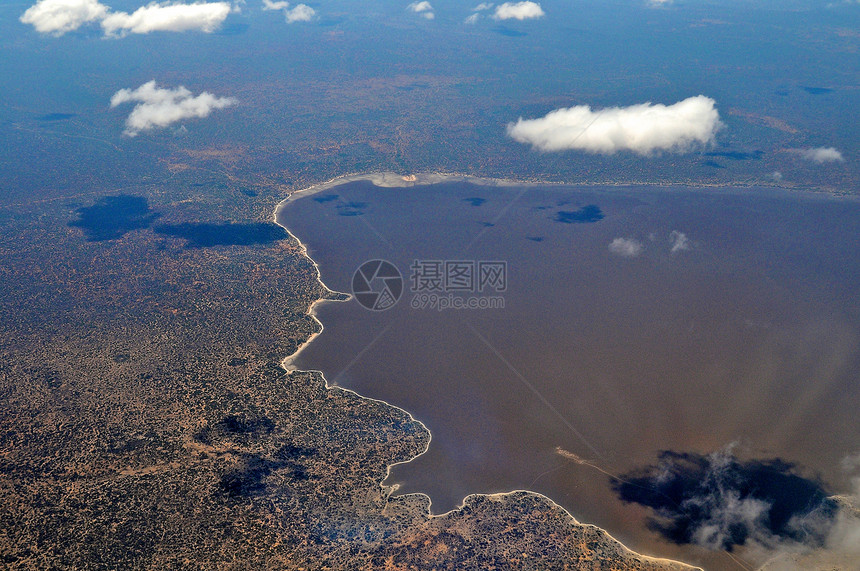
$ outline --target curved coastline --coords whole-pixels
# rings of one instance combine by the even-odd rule
[[[307,245],[288,229],[277,221],[281,210],[294,200],[316,194],[350,182],[369,181],[376,186],[390,188],[424,186],[447,182],[466,182],[484,186],[570,186],[570,183],[541,181],[520,181],[504,179],[476,177],[462,174],[428,173],[419,173],[405,176],[390,172],[343,175],[310,187],[294,191],[276,205],[273,215],[273,222],[283,228],[299,245],[301,251],[314,266],[319,284],[333,297],[322,297],[312,302],[307,312],[319,326],[319,330],[311,335],[291,354],[285,357],[280,363],[287,373],[299,371],[294,361],[307,346],[323,332],[324,326],[316,314],[316,305],[327,302],[344,302],[353,299],[351,295],[330,289],[323,281],[318,264],[308,253]],[[581,522],[566,509],[544,494],[530,490],[519,489],[496,493],[474,493],[466,495],[456,508],[436,515],[431,512],[432,500],[429,495],[419,492],[402,495],[420,497],[426,501],[427,508],[426,517],[432,519],[443,518],[464,509],[470,499],[478,497],[497,498],[519,494],[527,494],[545,501],[571,519],[577,525],[598,529],[632,556],[643,561],[672,565],[678,568],[702,571],[699,567],[675,560],[642,554],[630,549],[606,530],[595,525]],[[393,467],[411,462],[427,452],[432,441],[432,433],[424,423],[417,419],[407,410],[386,401],[369,397],[347,388],[329,384],[322,371],[310,370],[320,374],[328,391],[335,388],[348,392],[368,401],[379,403],[403,412],[413,421],[419,424],[428,434],[427,446],[421,452],[406,460],[386,465],[386,474],[380,484],[385,492],[386,498],[390,498],[398,490],[398,484],[388,485],[382,483],[388,478]]]

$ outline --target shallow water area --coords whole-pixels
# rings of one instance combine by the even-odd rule
[[[434,514],[450,510],[468,493],[530,489],[549,495],[583,522],[598,524],[634,550],[694,562],[722,560],[693,548],[670,545],[644,526],[645,509],[619,501],[608,478],[654,462],[659,451],[710,453],[737,442],[737,454],[752,458],[780,458],[821,476],[833,493],[849,489],[839,461],[860,449],[856,412],[860,399],[855,373],[860,369],[860,267],[857,263],[860,203],[760,189],[594,188],[555,186],[484,186],[461,181],[404,187],[381,188],[368,181],[353,181],[312,194],[300,195],[279,210],[278,221],[305,243],[328,288],[350,293],[355,270],[367,260],[388,260],[403,274],[403,292],[394,307],[371,312],[356,301],[318,304],[316,313],[326,329],[294,359],[297,369],[321,369],[329,382],[406,409],[429,428],[433,436],[429,451],[410,463],[395,466],[388,481],[402,492],[425,492],[432,498]],[[476,282],[470,290],[458,279],[431,290],[418,287],[427,267],[446,262],[472,265]],[[494,281],[478,289],[480,262],[504,263],[504,288]],[[474,308],[439,310],[441,299],[476,299]],[[368,284],[378,291],[386,284],[378,278]]]

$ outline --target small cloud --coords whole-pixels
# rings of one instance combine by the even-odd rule
[[[299,4],[290,9],[290,2],[283,0],[272,1],[274,0],[263,0],[263,10],[283,10],[285,17],[286,23],[303,22],[311,21],[316,14],[314,9],[304,4]]]
[[[87,23],[101,20],[107,15],[109,8],[95,0],[41,0],[24,12],[20,19],[22,23],[32,25],[38,32],[51,34],[55,36],[60,36],[68,32],[76,30]]]
[[[843,162],[844,159],[840,151],[832,147],[821,147],[817,148],[811,148],[798,150],[802,158],[820,164],[832,162]]]
[[[290,10],[286,10],[285,13],[287,23],[302,22],[311,21],[316,13],[314,9],[304,4],[299,4]]]
[[[519,2],[506,2],[498,6],[495,11],[493,18],[497,20],[504,20],[513,19],[520,20],[540,18],[546,14],[538,3],[526,0]]]
[[[593,153],[612,154],[623,149],[642,155],[649,155],[656,151],[687,152],[698,145],[705,145],[713,142],[717,131],[723,126],[713,99],[700,95],[669,105],[647,103],[625,107],[616,107],[595,111],[585,105],[558,109],[541,118],[529,120],[521,118],[507,127],[508,135],[518,142],[530,144],[535,148],[542,151],[581,150]]]
[[[144,34],[156,31],[168,31],[177,32],[194,30],[209,33],[217,30],[232,10],[231,5],[225,2],[185,4],[152,3],[138,9],[132,13],[118,12],[109,14],[102,20],[101,24],[107,36],[122,36],[132,33]]]
[[[612,240],[608,247],[611,253],[625,257],[636,257],[643,251],[643,244],[635,239],[619,238]]]
[[[779,171],[774,171],[769,175],[771,179],[772,179],[777,182],[779,182],[783,180],[783,176],[781,172]]]
[[[648,0],[648,5],[652,7],[659,7],[666,6],[672,3],[673,0]]]
[[[680,232],[674,229],[670,234],[670,241],[671,245],[670,252],[673,253],[689,250],[691,247],[690,242],[685,233]]]
[[[417,14],[426,19],[435,19],[435,14],[433,8],[429,1],[425,0],[420,1],[411,3],[407,7],[407,9]]]
[[[174,89],[158,88],[154,79],[134,90],[123,89],[115,93],[111,99],[111,109],[128,101],[137,103],[127,119],[124,134],[133,137],[143,131],[166,127],[187,118],[205,118],[215,109],[221,109],[234,105],[238,102],[232,98],[219,98],[206,91],[194,97],[188,89],[181,86]]]
[[[479,12],[491,9],[494,5],[495,4],[491,3],[484,2],[479,4],[472,10],[475,12]]]
[[[473,13],[464,20],[464,23],[469,24],[474,24],[478,21],[480,17],[480,13]]]

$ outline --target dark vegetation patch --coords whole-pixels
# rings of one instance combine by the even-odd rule
[[[186,247],[191,248],[238,245],[243,246],[261,244],[270,244],[288,237],[286,230],[276,224],[260,222],[256,223],[200,223],[164,224],[156,227],[154,232],[187,240]]]
[[[102,241],[120,238],[128,232],[149,227],[160,215],[149,208],[148,200],[144,197],[127,195],[101,197],[93,206],[81,207],[75,210],[80,219],[69,222],[69,226],[81,228],[89,241]]]

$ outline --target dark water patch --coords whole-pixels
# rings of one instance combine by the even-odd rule
[[[498,26],[500,27],[493,28],[492,31],[501,35],[508,37],[523,37],[528,35],[528,33],[517,30],[503,26]]]
[[[527,236],[526,238],[534,242],[542,242],[544,239],[544,237],[540,236]]]
[[[183,223],[172,225],[164,224],[156,227],[154,232],[187,240],[186,247],[191,248],[237,245],[243,246],[261,244],[269,244],[289,237],[282,227],[272,223],[222,223],[218,224],[206,223]]]
[[[232,367],[241,366],[245,365],[247,363],[247,359],[240,358],[236,357],[237,358],[231,358],[231,359],[227,361],[227,365]]]
[[[651,508],[655,514],[648,522],[649,527],[675,544],[696,544],[706,548],[731,550],[751,539],[766,543],[776,540],[789,540],[817,547],[822,545],[837,510],[837,504],[829,498],[820,481],[799,476],[794,465],[778,459],[742,461],[725,452],[708,455],[662,451],[657,464],[633,471],[612,481],[612,487],[624,502],[635,503]]]
[[[369,205],[365,202],[355,201],[349,201],[336,206],[337,210],[339,216],[360,216],[365,213],[364,209]]]
[[[588,205],[574,211],[557,211],[555,221],[568,224],[575,223],[593,223],[601,220],[605,217],[600,208],[596,205]]]
[[[482,205],[486,202],[486,198],[476,197],[468,197],[463,199],[463,201],[468,203],[472,206],[477,207]]]
[[[338,199],[340,195],[334,194],[327,194],[325,195],[315,196],[314,195],[312,199],[317,202],[322,204],[323,203],[334,201]]]
[[[834,91],[832,88],[828,88],[811,86],[800,86],[802,90],[803,90],[812,95],[819,95],[828,94]]]
[[[244,34],[249,30],[250,26],[247,22],[236,22],[222,26],[219,30],[215,32],[216,35],[225,36],[236,36]]]
[[[243,194],[249,197],[257,197],[258,193],[257,192],[250,189],[241,189],[242,194]]]
[[[52,122],[63,121],[71,119],[78,115],[75,113],[50,113],[39,117],[38,116],[37,120],[45,122]]]
[[[81,207],[76,210],[79,220],[69,222],[69,226],[81,228],[89,241],[102,241],[120,238],[128,232],[149,227],[161,214],[151,210],[145,197],[126,195],[119,195],[100,198],[93,206]]]
[[[724,158],[737,161],[760,160],[764,153],[760,149],[752,152],[730,151],[717,151],[705,153],[705,156]]]

